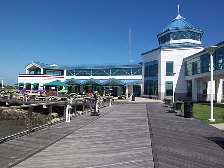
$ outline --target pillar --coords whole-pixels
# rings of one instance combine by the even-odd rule
[[[127,99],[128,97],[128,86],[126,84],[126,90],[125,93]]]

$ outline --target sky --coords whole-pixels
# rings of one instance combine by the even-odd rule
[[[34,61],[50,64],[69,65],[95,64],[99,65],[110,64],[129,64],[131,59],[136,64],[142,61],[141,54],[159,46],[157,39],[157,35],[177,16],[177,6],[180,5],[180,15],[193,24],[204,31],[202,39],[202,44],[206,46],[215,44],[224,40],[224,14],[223,10],[224,4],[224,0],[127,0],[0,0],[0,78],[4,78],[4,84],[11,85],[17,83],[18,74],[25,74],[25,66]],[[131,38],[129,38],[129,28],[131,31]]]

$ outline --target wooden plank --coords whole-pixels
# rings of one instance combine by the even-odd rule
[[[71,123],[67,123],[63,122],[41,130],[18,138],[4,143],[0,145],[0,160],[1,166],[2,168],[6,167],[10,167],[13,166],[22,161],[37,153],[67,136],[73,132],[74,132],[87,125],[95,120],[100,117],[93,117],[89,115],[91,114],[88,114],[81,117],[74,118]],[[108,112],[106,108],[104,108],[101,112],[102,116],[106,113]]]
[[[102,116],[97,120],[83,127],[78,131],[71,134],[55,144],[38,153],[34,156],[16,166],[17,167],[120,167],[124,168],[139,167],[153,167],[153,160],[151,150],[151,145],[148,125],[145,105],[138,105],[117,106],[116,110],[108,109],[112,111],[103,116]]]
[[[175,113],[167,113],[168,108],[162,107],[162,104],[156,103],[153,104],[149,104],[147,105],[150,127],[151,125],[151,131],[154,147],[153,145],[153,150],[156,155],[153,156],[157,158],[154,159],[158,161],[158,167],[164,168],[175,167],[187,168],[198,167],[214,167],[218,168],[224,167],[224,149],[218,145],[213,141],[207,139],[210,137],[217,137],[222,138],[224,143],[224,134],[219,130],[215,128],[194,119],[189,117],[189,119],[177,116],[175,116]]]

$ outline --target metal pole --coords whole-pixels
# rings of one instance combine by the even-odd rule
[[[215,122],[215,119],[213,117],[213,83],[212,85],[213,81],[213,54],[214,53],[210,52],[210,65],[211,69],[210,67],[211,72],[211,76],[209,77],[211,77],[210,86],[210,91],[211,97],[210,101],[211,105],[211,118],[208,120],[211,122]]]
[[[1,83],[2,81],[2,90],[4,88],[3,79],[5,78],[0,78],[2,79]]]

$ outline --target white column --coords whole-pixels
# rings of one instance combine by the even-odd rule
[[[133,85],[129,85],[128,87],[130,88],[128,88],[129,90],[130,95],[133,95]]]
[[[45,73],[44,72],[42,67],[41,70],[41,74]]]
[[[197,79],[192,79],[192,101],[197,101],[197,100],[198,86],[197,88],[198,83]]]
[[[213,56],[211,51],[210,56],[210,65],[211,69],[210,67],[211,75],[210,73],[211,77],[210,75],[211,78],[210,83],[210,88],[211,100],[210,98],[211,106],[211,118],[208,120],[211,122],[215,122],[214,116],[213,101],[213,95],[214,91],[212,90],[214,90],[213,79],[213,64],[214,66],[213,61]]]
[[[141,95],[140,96],[142,97],[144,92],[143,88],[143,84],[140,84],[141,90]]]
[[[67,70],[64,70],[64,77],[66,80],[65,76],[66,77]]]
[[[126,93],[126,98],[128,98],[128,92],[129,90],[127,84],[126,86],[126,90],[125,95]]]
[[[222,79],[219,79],[215,80],[215,100],[217,103],[221,103],[223,93],[222,92],[222,84],[223,80]]]

